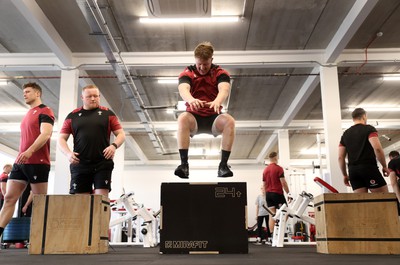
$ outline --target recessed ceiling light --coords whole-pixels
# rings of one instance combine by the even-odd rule
[[[175,18],[153,18],[143,17],[139,19],[140,22],[149,24],[151,23],[155,24],[164,23],[200,23],[198,22],[205,23],[211,23],[232,22],[238,22],[240,17],[236,16],[222,16],[220,17],[205,17]]]
[[[400,81],[400,76],[384,76],[383,79],[385,81]]]
[[[353,110],[357,108],[362,108],[366,110],[368,112],[393,112],[400,111],[400,107],[399,106],[381,105],[363,105],[365,106],[359,105],[361,106],[357,106],[353,107],[351,105],[348,109],[349,112],[355,111]]]
[[[166,79],[159,79],[156,81],[160,84],[178,84],[178,78],[169,79],[165,78]]]

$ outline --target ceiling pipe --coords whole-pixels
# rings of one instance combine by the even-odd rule
[[[290,77],[313,76],[319,76],[319,73],[299,73],[295,74],[291,73],[268,73],[264,74],[231,74],[231,80],[243,78],[268,77]],[[394,75],[396,76],[400,74],[400,71],[396,72],[363,72],[359,73],[351,72],[338,72],[338,76],[352,76],[350,75],[359,76],[378,76],[378,77]],[[20,75],[16,76],[7,76],[5,75],[0,77],[1,80],[8,80],[8,81],[24,79],[61,79],[61,75],[47,76],[24,76]],[[116,75],[80,75],[79,78],[86,79],[86,78],[95,79],[114,79],[119,77]],[[168,78],[177,77],[175,76],[167,76],[145,75],[129,75],[131,76],[126,78],[129,79],[136,78],[134,79],[142,78],[147,79]],[[140,107],[146,109],[149,107],[144,105]],[[231,87],[233,83],[232,81]]]
[[[90,0],[76,0],[79,7],[91,29],[93,34],[97,39],[100,45],[115,73],[124,92],[134,108],[157,153],[161,154],[165,153],[163,145],[154,127],[150,116],[146,110],[141,107],[145,104],[144,103],[133,81],[129,71],[122,58],[121,53],[116,44],[97,3],[97,0],[92,0],[93,7],[95,5],[95,11],[89,1]],[[115,58],[114,51],[118,54],[118,60]],[[106,32],[102,31],[104,27]]]

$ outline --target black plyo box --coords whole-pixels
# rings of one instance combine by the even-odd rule
[[[215,254],[232,253],[248,253],[247,222],[247,202],[246,183],[242,182],[223,182],[219,183],[162,183],[161,188],[161,215],[160,238],[160,253],[165,254],[197,254],[211,253]]]

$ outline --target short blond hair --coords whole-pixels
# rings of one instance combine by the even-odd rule
[[[7,167],[12,168],[12,165],[10,164],[5,164],[3,168],[4,171]]]
[[[99,88],[95,85],[93,84],[89,84],[91,85],[88,85],[82,88],[82,92],[86,90],[87,89],[93,89],[93,88],[97,89]]]
[[[197,46],[194,51],[194,54],[195,58],[199,58],[205,60],[207,60],[213,57],[214,48],[213,47],[211,43],[207,41],[206,41],[197,45]]]

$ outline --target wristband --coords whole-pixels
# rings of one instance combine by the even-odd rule
[[[117,149],[118,148],[117,144],[113,143],[110,145],[112,145]]]

